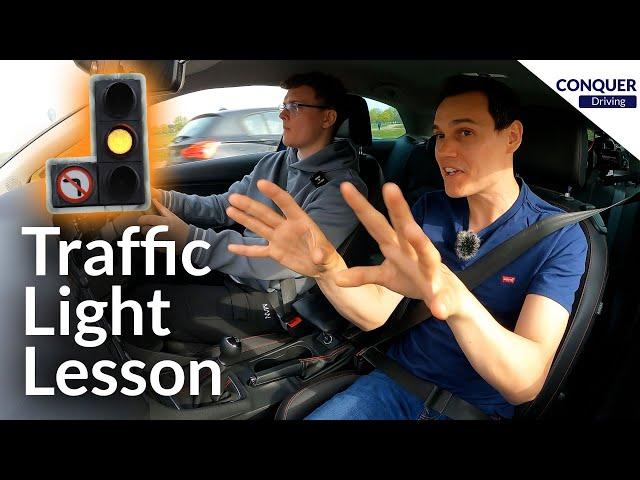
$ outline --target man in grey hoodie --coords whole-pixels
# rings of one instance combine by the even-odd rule
[[[156,237],[176,241],[176,252],[180,254],[186,243],[195,240],[204,240],[210,245],[209,249],[196,249],[191,257],[195,266],[210,268],[227,275],[219,285],[174,285],[162,293],[169,296],[171,307],[163,316],[163,325],[172,330],[172,337],[184,341],[216,343],[224,336],[231,335],[242,337],[264,333],[277,329],[281,320],[282,304],[313,286],[313,279],[302,276],[271,259],[242,257],[229,253],[228,244],[268,245],[262,237],[246,228],[242,233],[231,229],[216,231],[212,227],[227,227],[236,223],[227,216],[228,198],[233,192],[243,194],[274,208],[275,204],[257,189],[257,180],[267,179],[287,190],[299,205],[320,227],[335,247],[341,244],[356,227],[358,220],[341,195],[339,187],[344,180],[353,183],[366,198],[368,188],[359,176],[357,149],[348,140],[334,138],[342,118],[340,106],[346,93],[341,81],[324,73],[295,74],[280,85],[287,90],[280,114],[283,125],[283,140],[286,150],[268,154],[259,161],[251,173],[233,184],[226,193],[207,197],[153,189],[154,203],[160,215],[143,215],[139,219],[143,234],[154,225],[169,225],[169,231]],[[144,285],[136,295],[149,300],[156,285]]]

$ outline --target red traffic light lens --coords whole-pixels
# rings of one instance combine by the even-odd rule
[[[116,82],[108,87],[105,93],[104,100],[104,104],[106,112],[113,117],[120,118],[124,117],[134,108],[136,101],[136,97],[132,88],[124,82]]]

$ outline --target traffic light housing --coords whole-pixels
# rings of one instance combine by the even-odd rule
[[[92,157],[47,160],[47,207],[51,213],[147,210],[151,203],[146,112],[146,83],[143,75],[134,72],[108,75],[95,75],[90,78],[90,121]]]

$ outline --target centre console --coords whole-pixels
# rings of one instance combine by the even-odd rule
[[[325,333],[316,333],[299,338],[292,338],[285,344],[253,358],[234,363],[234,355],[231,350],[241,350],[242,342],[232,337],[225,338],[220,347],[221,355],[217,360],[220,366],[221,394],[217,396],[211,396],[211,378],[201,378],[199,395],[190,395],[188,386],[172,397],[149,396],[150,419],[235,419],[268,418],[283,399],[298,390],[311,381],[343,367],[353,359],[354,348],[351,344],[336,336]],[[233,345],[229,347],[225,343]]]

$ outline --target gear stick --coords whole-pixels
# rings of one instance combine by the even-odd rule
[[[226,365],[232,362],[241,354],[242,350],[242,346],[241,341],[239,338],[232,336],[227,336],[222,339],[220,343],[220,353],[219,360],[221,364]]]

